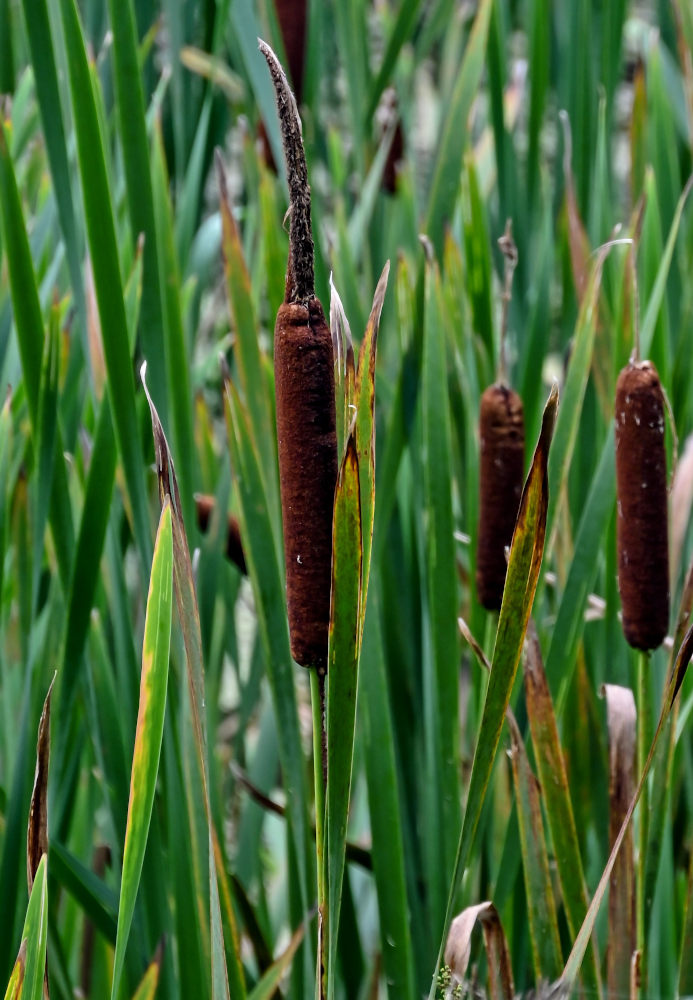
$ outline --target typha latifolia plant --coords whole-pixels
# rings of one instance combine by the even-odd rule
[[[274,336],[274,365],[278,458],[285,560],[287,603],[292,656],[299,665],[310,668],[313,705],[315,809],[318,900],[318,944],[316,995],[332,999],[335,990],[337,937],[340,914],[353,757],[358,670],[365,614],[374,508],[375,470],[374,390],[377,331],[386,288],[389,262],[380,277],[356,369],[348,325],[335,290],[332,330],[315,292],[310,190],[297,105],[282,68],[270,47],[259,39],[259,47],[268,64],[276,96],[289,190],[289,252],[284,298],[277,315]],[[335,372],[344,415],[342,459],[338,462]]]
[[[651,361],[640,359],[637,282],[634,244],[631,248],[633,299],[634,348],[628,363],[619,373],[615,394],[615,430],[617,501],[618,582],[622,605],[622,621],[625,638],[633,648],[643,651],[656,649],[666,637],[669,620],[668,498],[665,440],[665,399],[657,369]]]
[[[480,490],[476,582],[479,601],[488,610],[498,610],[501,606],[506,575],[506,550],[512,539],[523,486],[525,433],[522,401],[518,393],[508,385],[506,370],[506,335],[513,274],[517,263],[517,249],[512,239],[510,221],[504,235],[499,241],[505,260],[505,277],[503,295],[503,309],[498,380],[481,394],[479,418],[480,452],[479,485]]]

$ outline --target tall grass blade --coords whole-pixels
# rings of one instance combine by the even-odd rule
[[[412,928],[408,916],[403,835],[403,810],[398,787],[392,714],[387,687],[380,621],[381,608],[372,600],[364,634],[361,670],[359,676],[360,715],[362,720],[372,846],[373,870],[377,889],[381,947],[385,973],[391,996],[407,1000],[414,1000],[416,993],[413,963]]]
[[[60,6],[65,43],[70,54],[68,68],[88,240],[105,353],[110,398],[120,455],[123,464],[143,574],[146,578],[151,557],[150,527],[144,484],[142,451],[136,416],[134,381],[115,226],[112,210],[113,205],[97,104],[75,0],[61,0]]]
[[[362,527],[359,476],[359,460],[354,429],[348,437],[335,492],[332,553],[332,577],[326,708],[327,758],[326,829],[328,894],[328,1000],[334,997],[338,934],[352,775],[360,645],[360,614],[363,552],[361,538]]]
[[[483,68],[490,17],[493,4],[491,0],[481,0],[442,128],[435,168],[429,198],[425,232],[432,242],[438,254],[442,254],[445,223],[451,220],[459,184],[463,154],[467,137],[467,122],[473,99],[477,92]]]
[[[491,675],[486,695],[470,779],[469,792],[458,845],[444,925],[444,931],[436,967],[441,965],[447,933],[465,869],[468,863],[500,737],[504,716],[511,694],[537,584],[544,548],[548,502],[548,458],[558,405],[558,389],[554,386],[547,401],[540,435],[523,493],[512,543],[492,662]],[[428,999],[434,1000],[435,977]]]
[[[54,45],[46,0],[23,0],[24,21],[30,49],[43,132],[50,164],[61,227],[66,248],[72,293],[78,314],[85,318],[84,286],[81,263],[80,236],[73,198],[70,168]]]
[[[8,264],[10,287],[27,400],[33,433],[38,434],[41,370],[41,359],[43,355],[44,327],[30,249],[5,127],[0,123],[0,217],[2,224],[2,236]],[[56,431],[55,443],[54,486],[51,492],[50,520],[62,587],[67,591],[74,540],[74,530],[60,432]]]
[[[173,551],[171,505],[167,499],[163,505],[154,551],[145,623],[139,707],[134,749],[124,853],[111,997],[115,1000],[118,995],[126,948],[134,911],[148,836],[161,753],[168,678],[172,607],[172,569]]]
[[[171,401],[167,394],[166,363],[167,345],[165,341],[159,261],[160,252],[154,210],[154,200],[150,170],[150,158],[134,11],[132,0],[110,0],[108,4],[113,41],[113,72],[117,101],[118,119],[133,241],[142,234],[144,238],[142,298],[140,321],[140,341],[143,354],[148,361],[152,395],[164,421],[167,422]]]
[[[37,869],[27,909],[22,935],[22,942],[17,962],[19,970],[13,973],[8,990],[7,996],[15,997],[19,1000],[43,1000],[44,974],[46,959],[48,904],[47,873],[47,859],[43,854]]]
[[[422,391],[421,396],[424,452],[424,498],[426,514],[426,560],[428,612],[430,616],[430,653],[431,672],[425,681],[424,708],[427,747],[426,768],[433,803],[427,814],[427,831],[433,911],[441,914],[453,864],[457,831],[459,827],[460,807],[457,749],[459,734],[457,704],[459,645],[457,625],[457,579],[453,543],[453,522],[451,484],[452,443],[447,378],[445,315],[441,306],[440,284],[437,264],[426,262],[425,318]]]
[[[158,475],[160,501],[163,509],[168,499],[172,512],[173,564],[173,581],[177,608],[185,648],[194,740],[194,751],[200,788],[191,788],[192,774],[188,771],[188,783],[189,807],[201,796],[207,835],[207,859],[208,865],[211,968],[211,1000],[229,1000],[229,981],[226,961],[213,839],[214,829],[210,795],[204,672],[198,607],[179,491],[169,446],[157,412],[144,381],[146,366],[144,364],[141,374],[151,416]],[[239,970],[240,957],[232,952],[232,973],[234,980],[242,983],[242,975]],[[202,822],[200,816],[191,816],[191,823]],[[239,996],[245,995],[242,986]]]

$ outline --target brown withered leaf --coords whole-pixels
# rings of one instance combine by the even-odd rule
[[[445,962],[449,967],[454,977],[460,982],[464,982],[470,957],[472,933],[477,923],[481,926],[487,955],[489,978],[489,996],[494,1000],[512,1000],[514,990],[510,958],[507,943],[498,912],[492,902],[488,901],[477,905],[468,907],[455,917],[450,926],[445,949]]]
[[[38,728],[36,768],[30,807],[27,837],[27,877],[29,896],[32,889],[35,875],[42,856],[48,853],[47,818],[47,799],[46,795],[49,763],[49,748],[50,698],[56,674],[54,674],[45,699]]]

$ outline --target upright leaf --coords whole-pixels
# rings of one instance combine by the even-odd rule
[[[163,732],[168,676],[172,607],[172,567],[173,551],[171,505],[167,497],[163,505],[154,551],[145,623],[138,717],[135,738],[123,859],[123,867],[111,996],[113,1000],[117,997],[147,842],[158,772]]]
[[[436,969],[441,965],[447,933],[464,872],[467,867],[499,740],[506,709],[509,702],[535,593],[544,549],[548,500],[548,458],[558,405],[558,391],[554,385],[546,405],[539,439],[522,496],[518,518],[512,542],[492,661],[492,666],[470,778],[469,790],[450,889],[442,939]],[[429,1000],[434,1000],[435,978],[432,983]]]
[[[334,995],[337,945],[352,774],[360,644],[360,614],[362,559],[359,463],[354,430],[349,435],[336,486],[333,523],[332,580],[327,683],[326,729],[327,733],[327,760],[326,829],[328,890],[328,939],[329,999]]]

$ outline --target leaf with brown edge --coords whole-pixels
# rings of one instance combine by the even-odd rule
[[[164,938],[162,938],[158,945],[154,956],[133,996],[132,1000],[151,1000],[155,997],[158,984],[163,955],[164,945]]]
[[[32,889],[36,872],[42,856],[48,853],[47,814],[47,785],[49,764],[50,738],[50,700],[56,674],[54,674],[45,699],[38,727],[37,752],[35,775],[30,807],[27,837],[27,878],[29,894]]]
[[[633,794],[637,733],[637,715],[633,691],[622,686],[606,684],[601,689],[606,700],[609,746],[609,844],[614,845]],[[624,848],[617,857],[610,880],[609,895],[609,926],[607,956],[607,986],[609,995],[629,994],[632,956],[636,946],[636,896],[633,833],[629,830]]]
[[[440,968],[453,908],[471,852],[496,754],[503,724],[514,682],[536,589],[544,550],[548,496],[547,465],[558,405],[558,390],[554,384],[545,407],[540,435],[523,492],[510,555],[492,662],[492,667],[470,779],[468,796],[449,893],[442,940],[435,968]],[[436,982],[433,977],[428,1000],[435,998]]]
[[[146,387],[146,362],[141,366],[140,375],[150,409],[155,451],[160,501],[163,508],[168,497],[171,509],[173,553],[173,580],[176,605],[183,635],[192,715],[196,759],[201,785],[201,794],[208,833],[207,851],[210,899],[211,957],[211,993],[213,1000],[229,998],[229,975],[225,955],[217,876],[213,845],[213,822],[209,790],[204,676],[199,615],[191,562],[183,518],[180,496],[169,446],[157,410]],[[237,996],[244,997],[243,976],[239,954],[232,952],[231,972]]]
[[[21,943],[18,955],[9,980],[5,996],[5,1000],[20,1000],[22,995],[26,964],[27,940],[25,937]]]
[[[455,979],[462,984],[465,978],[470,956],[472,933],[477,924],[481,925],[487,956],[489,983],[489,995],[492,1000],[512,1000],[514,993],[513,980],[508,947],[499,915],[493,903],[488,901],[465,909],[451,922],[445,949],[445,961]]]
[[[377,285],[364,337],[361,344],[356,377],[355,400],[357,409],[356,424],[356,443],[359,463],[363,546],[362,581],[362,597],[360,619],[360,629],[362,634],[365,616],[371,553],[375,502],[375,373],[378,330],[387,287],[390,265],[387,260]]]

